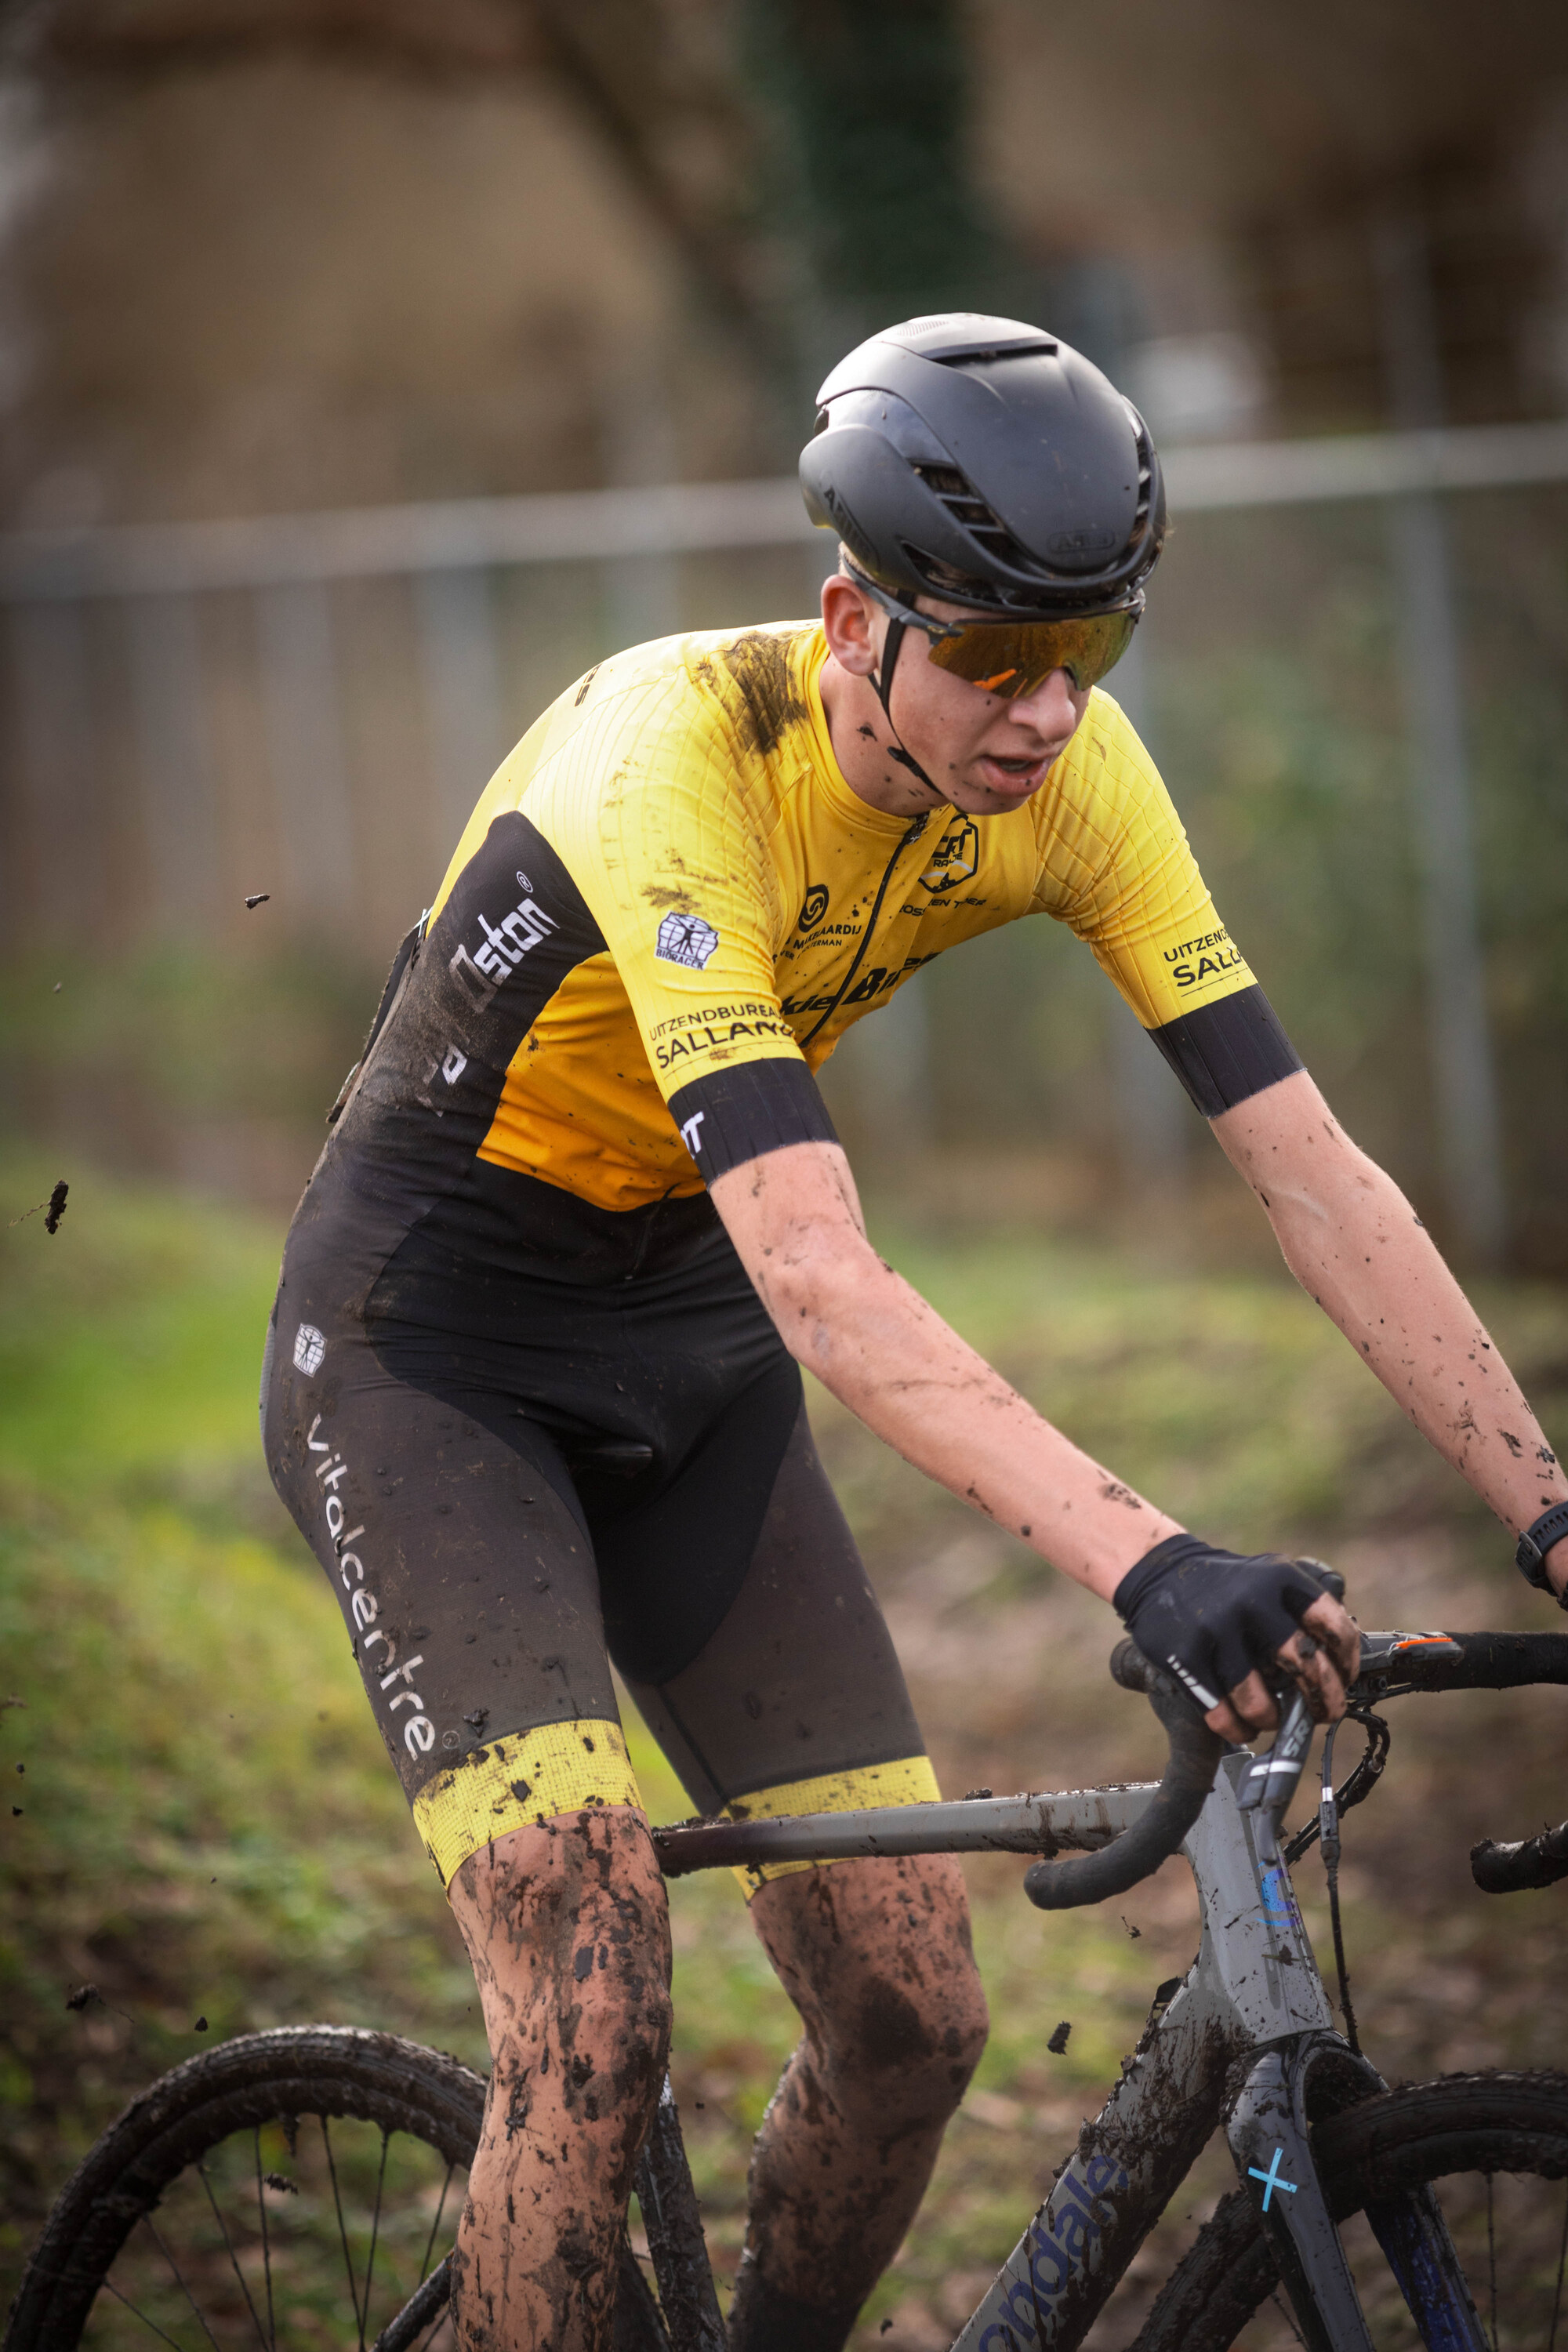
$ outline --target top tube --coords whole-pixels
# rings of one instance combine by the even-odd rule
[[[1154,1797],[1158,1783],[1112,1784],[1100,1789],[942,1801],[753,1821],[698,1822],[654,1829],[654,1844],[667,1878],[724,1866],[946,1853],[1009,1852],[1047,1858],[1063,1850],[1097,1852],[1134,1824]]]

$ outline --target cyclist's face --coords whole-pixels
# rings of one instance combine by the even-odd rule
[[[939,667],[929,660],[929,638],[911,626],[906,630],[895,667],[891,710],[900,739],[951,804],[974,815],[1006,813],[1030,800],[1070,740],[1087,709],[1089,691],[1076,688],[1067,670],[1054,671],[1033,694],[1009,702]],[[886,725],[870,687],[870,672],[882,662],[888,616],[842,574],[827,583],[824,603],[830,643],[840,666],[866,681],[876,716],[862,723],[885,737]],[[899,809],[917,804],[928,797],[904,771],[889,780]],[[964,609],[922,597],[920,608],[940,618],[973,618]],[[869,799],[882,799],[856,775],[850,779]]]
[[[930,638],[912,627],[905,635],[894,673],[893,712],[903,741],[952,803],[971,814],[1001,813],[1022,804],[1040,788],[1050,767],[1066,749],[1088,709],[1089,690],[1077,688],[1066,669],[1054,670],[1032,694],[1008,701],[939,667],[930,660]],[[922,597],[920,607],[940,618],[969,619],[973,614]]]

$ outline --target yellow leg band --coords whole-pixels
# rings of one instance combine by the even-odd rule
[[[824,1775],[750,1793],[726,1809],[731,1819],[760,1819],[817,1812],[838,1812],[938,1801],[941,1791],[930,1759],[923,1755]],[[789,1862],[777,1864],[737,1866],[734,1873],[749,1900],[762,1885],[781,1876],[831,1864]]]
[[[593,1806],[628,1805],[641,1808],[642,1801],[619,1723],[611,1720],[584,1719],[552,1724],[505,1737],[428,1782],[412,1801],[416,1825],[444,1886],[473,1853],[509,1832]]]

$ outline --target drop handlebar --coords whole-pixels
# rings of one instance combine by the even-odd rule
[[[1099,1851],[1066,1863],[1038,1863],[1026,1874],[1025,1888],[1031,1901],[1043,1909],[1079,1907],[1125,1893],[1177,1851],[1198,1816],[1227,1744],[1204,1726],[1189,1698],[1126,1639],[1112,1653],[1110,1670],[1121,1686],[1147,1695],[1167,1734],[1170,1753],[1156,1795],[1132,1825]],[[1568,1634],[1479,1632],[1422,1635],[1377,1633],[1363,1636],[1363,1666],[1348,1696],[1354,1706],[1410,1693],[1568,1684]],[[1567,1823],[1520,1845],[1498,1845],[1487,1840],[1471,1851],[1476,1884],[1489,1893],[1542,1886],[1568,1874]]]

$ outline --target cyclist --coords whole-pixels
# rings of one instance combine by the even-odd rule
[[[1355,1626],[1307,1567],[1207,1545],[1047,1425],[874,1252],[814,1075],[842,1034],[944,948],[1029,912],[1054,915],[1087,940],[1265,1206],[1289,1265],[1424,1431],[1513,1528],[1535,1581],[1568,1581],[1568,1486],[1515,1384],[1405,1200],[1337,1127],[1209,899],[1164,787],[1102,680],[1130,641],[1164,529],[1161,469],[1142,420],[1096,369],[1034,327],[967,314],[914,320],[865,342],[829,376],[801,471],[809,509],[841,542],[818,621],[671,638],[601,663],[544,712],[480,797],[430,913],[410,936],[289,1238],[262,1383],[271,1475],[337,1591],[377,1718],[473,1958],[495,2066],[459,2238],[454,2305],[462,2344],[571,2351],[609,2344],[616,2234],[666,2060],[669,1956],[662,1885],[617,1717],[611,1658],[700,1811],[766,1813],[931,1798],[937,1787],[883,1622],[811,1442],[800,1363],[918,1465],[1108,1601],[1232,1738],[1275,1720],[1262,1671],[1278,1664],[1333,1717],[1358,1660]],[[730,2331],[739,2352],[835,2352],[913,2213],[985,2033],[958,1864],[943,1857],[755,1873],[752,1916],[805,2029],[759,2134]]]

